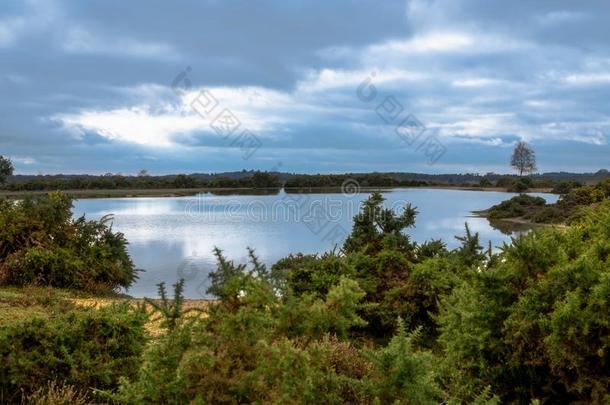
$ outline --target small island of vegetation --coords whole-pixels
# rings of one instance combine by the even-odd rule
[[[559,200],[553,204],[547,204],[544,198],[521,194],[510,199],[478,213],[492,220],[500,220],[522,222],[528,222],[536,224],[564,224],[574,220],[578,216],[582,214],[583,208],[599,204],[610,197],[610,180],[604,180],[595,185],[581,185],[571,182],[560,183],[556,187],[556,192],[560,194]]]

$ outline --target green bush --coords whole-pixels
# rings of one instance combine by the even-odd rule
[[[530,214],[531,220],[536,223],[544,223],[549,224],[557,222],[564,218],[561,210],[555,205],[547,206],[543,208]]]
[[[561,195],[566,194],[572,190],[576,188],[582,187],[582,184],[576,181],[562,181],[558,182],[553,186],[552,193],[560,194]]]
[[[531,196],[526,194],[521,194],[491,207],[487,212],[488,217],[497,219],[504,218],[511,218],[528,216],[540,208],[545,206],[546,202],[543,198]]]
[[[439,296],[450,292],[459,277],[460,266],[468,268],[486,259],[478,242],[478,235],[468,232],[464,238],[459,238],[464,245],[450,255],[442,241],[435,240],[419,245],[410,241],[404,230],[414,225],[416,211],[408,205],[401,216],[383,208],[383,198],[376,192],[363,204],[362,211],[355,218],[353,230],[346,242],[343,253],[332,252],[321,255],[293,255],[281,260],[273,266],[271,273],[281,280],[282,290],[290,297],[310,301],[315,297],[323,297],[343,278],[354,279],[365,293],[364,304],[358,312],[367,325],[360,328],[358,332],[371,338],[390,339],[396,329],[396,320],[401,317],[408,329],[422,328],[422,343],[428,347],[434,346],[433,338],[436,334],[436,322],[433,318],[438,311]]]
[[[349,252],[365,251],[373,254],[385,248],[389,247],[406,252],[412,251],[413,245],[408,237],[402,232],[406,229],[414,226],[417,210],[409,204],[405,206],[401,214],[397,214],[392,210],[383,207],[384,198],[379,192],[373,192],[367,200],[363,202],[359,214],[354,217],[354,223],[352,231],[344,243],[343,250]]]
[[[493,185],[491,181],[487,178],[485,177],[481,179],[478,185],[480,187],[492,187]]]
[[[529,188],[533,187],[533,183],[531,179],[525,177],[521,177],[521,178],[515,180],[510,183],[507,187],[507,191],[512,192],[524,192],[528,190]]]
[[[75,389],[84,392],[93,389],[113,389],[117,387],[120,377],[130,377],[135,375],[140,363],[140,356],[146,342],[146,335],[144,327],[146,316],[144,311],[130,309],[128,304],[105,307],[101,309],[74,310],[48,318],[38,317],[1,324],[0,332],[0,397],[9,402],[15,401],[23,394],[33,393],[47,387],[50,382],[70,385]]]
[[[473,393],[489,385],[506,401],[528,402],[536,398],[553,403],[577,401],[601,403],[610,399],[607,395],[610,388],[610,203],[606,201],[586,214],[582,222],[566,231],[551,229],[536,232],[523,237],[506,246],[497,263],[456,288],[444,302],[439,320],[441,327],[440,339],[448,369],[459,370],[454,379],[456,386],[473,388]]]
[[[377,350],[370,355],[374,368],[367,382],[371,386],[374,398],[385,404],[438,404],[441,395],[441,391],[437,383],[433,369],[434,364],[432,354],[424,351],[415,351],[414,342],[418,337],[418,331],[407,335],[403,324],[399,321],[398,332],[391,340],[387,346]]]
[[[29,198],[19,201],[0,200],[0,285],[20,285],[33,284],[93,291],[106,291],[129,286],[137,279],[136,271],[127,251],[127,242],[122,234],[114,232],[108,224],[108,216],[99,221],[87,221],[82,217],[73,221],[71,217],[72,202],[69,197],[59,193],[52,193],[45,197]]]
[[[531,233],[504,246],[499,255],[481,246],[478,234],[466,230],[459,247],[451,252],[437,242],[417,245],[400,233],[412,221],[392,222],[388,233],[366,221],[356,223],[349,248],[323,255],[293,255],[277,263],[268,273],[251,251],[250,266],[232,263],[217,250],[218,268],[213,274],[211,291],[220,299],[208,307],[206,315],[190,323],[179,321],[148,348],[137,378],[123,383],[115,400],[124,403],[439,403],[496,404],[502,402],[564,403],[573,401],[600,403],[609,400],[610,374],[610,202],[604,201],[584,211],[578,223],[568,229],[548,229]],[[527,207],[547,208],[542,200],[522,195],[517,201]],[[375,214],[380,212],[381,199],[373,199],[366,208]]]
[[[608,403],[610,387],[610,203],[607,199],[608,183],[571,190],[566,201],[595,201],[589,206],[576,204],[579,214],[569,228],[550,228],[532,232],[503,246],[499,254],[482,247],[479,235],[466,227],[458,248],[450,251],[439,240],[417,245],[403,231],[413,225],[415,212],[408,209],[402,217],[382,209],[383,199],[373,195],[363,207],[374,219],[357,221],[344,249],[320,255],[293,255],[277,262],[269,272],[250,249],[250,264],[234,263],[215,250],[219,266],[211,275],[210,292],[218,298],[206,306],[203,316],[183,310],[183,282],[176,284],[172,301],[160,285],[161,301],[148,302],[161,317],[162,332],[144,348],[143,312],[114,308],[66,313],[46,320],[37,318],[0,328],[0,355],[7,366],[1,375],[3,399],[18,400],[21,388],[33,403],[81,401],[95,388],[105,390],[103,400],[129,404],[154,403],[342,403],[359,404],[470,403],[477,404],[518,403]],[[38,248],[27,250],[30,269],[66,266],[73,261],[71,249]],[[554,216],[560,205],[547,206],[542,199],[521,195],[501,207],[509,213],[524,209],[525,215]],[[36,300],[58,307],[56,301],[43,295]],[[59,279],[64,273],[47,273]]]
[[[321,255],[293,255],[279,261],[273,266],[272,271],[276,276],[285,280],[286,288],[289,288],[291,292],[297,295],[308,293],[313,293],[320,297],[325,296],[330,288],[338,283],[339,279],[344,276],[355,276],[355,269],[346,262],[343,257],[335,252],[328,252]]]

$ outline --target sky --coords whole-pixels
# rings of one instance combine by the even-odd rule
[[[167,1],[153,0],[93,0],[89,1],[5,0],[0,5],[0,154],[11,157],[18,173],[135,173],[144,168],[152,174],[229,171],[251,169],[309,173],[388,171],[441,173],[470,172],[509,172],[510,153],[518,140],[529,142],[536,152],[539,171],[594,171],[610,167],[610,1],[527,0],[506,2],[483,0],[304,0],[300,1],[202,0]]]

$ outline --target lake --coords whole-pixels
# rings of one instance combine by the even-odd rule
[[[367,192],[343,193],[289,194],[282,191],[273,195],[214,195],[209,193],[188,197],[85,199],[75,201],[75,216],[85,215],[89,219],[98,219],[107,214],[113,214],[113,229],[124,233],[129,242],[129,251],[137,267],[143,270],[138,281],[126,292],[134,297],[157,296],[156,284],[163,281],[170,287],[181,278],[185,279],[185,297],[190,298],[207,298],[207,274],[215,269],[214,246],[222,249],[228,258],[237,262],[244,262],[247,258],[247,248],[252,247],[261,260],[269,265],[291,253],[320,253],[340,246],[351,229],[353,216],[358,213],[360,202],[369,197]],[[472,211],[482,210],[512,197],[513,193],[480,191],[411,188],[384,191],[385,205],[400,212],[407,202],[418,208],[416,227],[407,231],[416,242],[441,238],[451,249],[458,245],[455,235],[464,235],[464,223],[468,222],[470,229],[480,234],[482,244],[486,246],[489,240],[496,248],[512,236],[491,227],[486,219],[472,216]],[[552,203],[557,200],[557,195],[533,193]]]

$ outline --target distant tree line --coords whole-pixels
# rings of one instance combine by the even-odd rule
[[[318,174],[300,174],[275,172],[245,171],[204,174],[199,173],[158,176],[151,176],[146,169],[142,169],[134,176],[109,173],[97,176],[91,175],[13,175],[14,167],[9,158],[0,155],[0,184],[4,190],[16,192],[27,191],[143,189],[193,189],[197,188],[226,189],[248,188],[253,189],[278,189],[283,186],[289,189],[334,188],[340,187],[348,180],[357,182],[360,187],[406,187],[439,186],[476,187],[486,188],[494,187],[516,192],[522,192],[532,188],[552,188],[554,192],[564,194],[572,188],[587,184],[594,184],[610,177],[608,170],[600,170],[594,173],[574,173],[558,172],[538,174],[530,174],[536,169],[534,152],[526,143],[519,143],[516,147],[511,160],[511,165],[518,171],[519,175],[488,173],[484,175],[474,173],[452,174],[433,174],[400,172],[372,173]]]
[[[334,187],[340,187],[348,180],[356,181],[361,187],[412,187],[433,185],[433,183],[427,181],[403,179],[398,179],[390,175],[379,173],[372,173],[370,174],[338,174],[296,175],[288,179],[284,185],[287,188]]]
[[[356,181],[360,187],[404,187],[449,186],[483,188],[495,187],[517,192],[522,192],[532,188],[547,188],[561,194],[572,188],[588,183],[593,184],[610,176],[605,170],[592,175],[562,175],[552,176],[547,174],[523,177],[512,175],[489,173],[485,175],[469,174],[451,174],[431,175],[411,173],[368,173],[322,174],[309,175],[262,172],[257,171],[234,174],[204,175],[193,174],[189,175],[183,174],[163,176],[140,175],[136,176],[126,176],[118,174],[72,176],[60,175],[20,176],[8,177],[8,181],[1,187],[5,190],[17,192],[22,191],[88,190],[117,189],[147,189],[246,188],[261,188],[274,189],[285,187],[289,189],[338,188],[348,180]]]
[[[254,172],[251,176],[239,178],[233,178],[221,176],[210,179],[205,179],[192,175],[181,174],[173,176],[151,176],[147,175],[127,176],[116,174],[111,174],[99,176],[36,176],[23,181],[15,181],[7,183],[3,188],[10,191],[30,191],[108,189],[169,189],[178,188],[182,189],[197,188],[278,188],[282,186],[278,175],[266,172]]]

